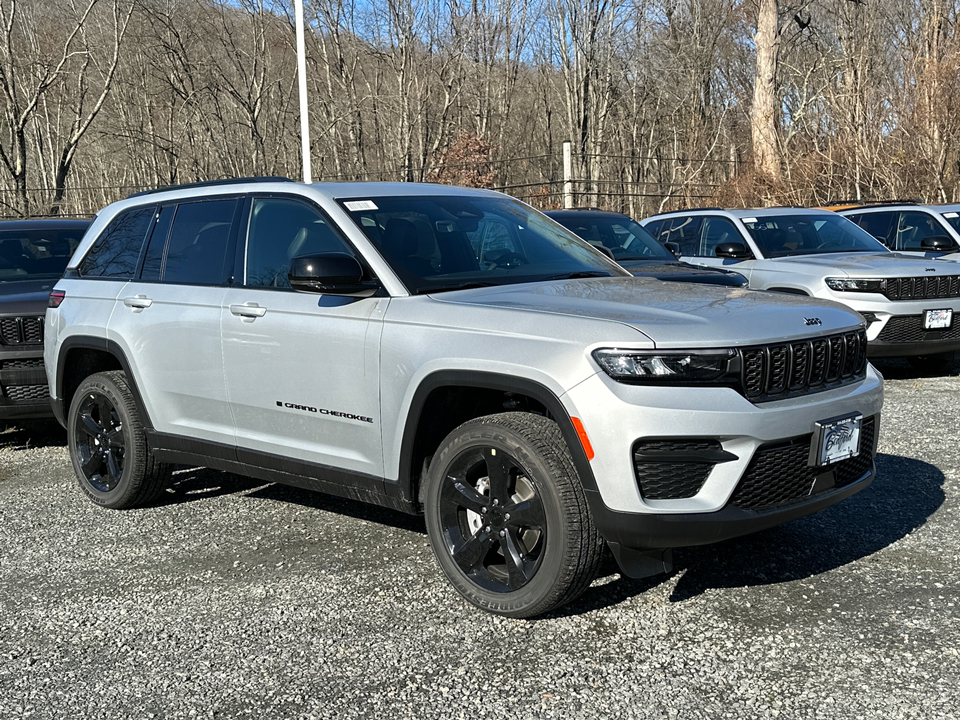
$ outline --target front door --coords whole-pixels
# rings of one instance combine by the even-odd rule
[[[256,197],[252,200],[243,271],[244,282],[226,291],[221,310],[224,365],[227,391],[233,411],[241,459],[245,450],[260,455],[249,462],[272,464],[282,471],[286,460],[299,461],[289,465],[290,472],[303,472],[300,463],[334,467],[382,478],[381,423],[379,415],[380,337],[388,298],[353,298],[292,291],[286,276],[291,257],[326,252],[353,252],[318,208],[300,199],[285,197]]]

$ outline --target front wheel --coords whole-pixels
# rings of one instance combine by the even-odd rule
[[[157,498],[164,489],[170,476],[170,466],[156,461],[149,451],[138,411],[125,374],[118,370],[91,375],[82,381],[71,402],[67,426],[69,452],[81,488],[94,503],[105,507],[120,509],[144,505]]]
[[[462,596],[481,609],[511,617],[529,617],[545,613],[571,601],[586,589],[599,571],[604,542],[594,526],[573,461],[557,425],[544,417],[523,413],[503,413],[466,422],[448,435],[430,465],[424,489],[426,523],[431,545],[446,576]]]

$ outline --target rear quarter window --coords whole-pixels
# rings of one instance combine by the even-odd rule
[[[155,211],[155,206],[148,206],[123,211],[112,220],[96,240],[91,248],[79,265],[80,276],[122,279],[131,279],[136,271],[143,243]]]

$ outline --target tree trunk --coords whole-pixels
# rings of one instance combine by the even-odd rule
[[[756,52],[756,70],[751,125],[755,167],[760,172],[775,180],[780,180],[782,164],[777,133],[780,115],[776,80],[780,38],[778,0],[760,0],[755,40]]]

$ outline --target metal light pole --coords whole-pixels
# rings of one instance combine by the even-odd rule
[[[309,112],[308,108],[305,61],[304,21],[303,0],[295,0],[294,4],[296,28],[296,38],[300,116],[303,175],[303,183],[312,183],[312,174],[310,153]]]

